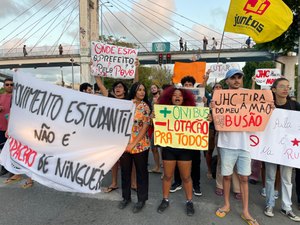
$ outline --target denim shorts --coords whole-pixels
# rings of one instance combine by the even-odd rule
[[[221,172],[222,176],[228,176],[232,175],[234,167],[236,166],[237,172],[238,174],[243,176],[247,176],[251,175],[251,159],[250,152],[244,150],[238,149],[234,149],[220,148],[221,164]]]

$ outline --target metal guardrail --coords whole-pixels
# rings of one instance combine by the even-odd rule
[[[42,56],[59,55],[59,51],[58,47],[49,46],[37,47],[27,46],[26,49],[29,56]],[[245,38],[241,38],[237,39],[224,39],[222,45],[222,49],[239,49],[247,47],[245,43]],[[24,57],[23,52],[23,47],[20,48],[0,49],[0,57]],[[63,55],[69,55],[80,54],[80,45],[69,45],[67,46],[63,46]],[[202,40],[186,40],[187,44],[187,50],[202,50],[203,45]],[[141,43],[133,43],[139,48],[139,52],[152,52],[152,42],[145,42]],[[170,51],[179,51],[179,41],[171,41],[170,44]],[[212,42],[210,39],[207,47],[207,51],[212,48]],[[220,40],[217,40],[218,44],[217,49],[218,49],[221,42]],[[254,42],[250,45],[253,46]]]

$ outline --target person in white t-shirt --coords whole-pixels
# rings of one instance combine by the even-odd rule
[[[250,153],[247,149],[247,132],[230,132],[220,131],[219,133],[218,146],[220,150],[221,162],[221,173],[223,177],[224,205],[216,211],[216,216],[222,218],[226,216],[230,211],[230,191],[231,179],[235,166],[239,176],[239,180],[242,197],[242,204],[243,204],[241,217],[246,222],[251,225],[259,225],[259,223],[250,215],[248,205],[249,198],[248,181],[248,177],[251,173],[251,158]],[[243,83],[243,79],[244,73],[239,70],[234,68],[229,70],[226,74],[225,81],[229,89],[234,89],[236,90],[242,88]]]

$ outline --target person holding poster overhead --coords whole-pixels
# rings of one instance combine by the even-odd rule
[[[250,152],[246,149],[241,149],[244,145],[240,143],[245,141],[247,138],[247,132],[240,131],[238,132],[219,131],[218,146],[220,150],[221,162],[221,173],[223,177],[224,205],[216,211],[216,216],[222,218],[226,216],[230,211],[230,194],[231,178],[235,167],[237,168],[237,172],[239,176],[239,180],[242,197],[242,203],[243,205],[241,217],[247,224],[252,225],[259,225],[259,223],[250,215],[248,206],[249,196],[248,181],[248,177],[251,173],[251,159]],[[242,88],[243,83],[243,79],[244,73],[237,69],[233,68],[227,72],[225,77],[225,81],[229,89],[236,90]],[[214,107],[214,102],[212,102],[210,106]],[[231,146],[230,148],[227,146]]]
[[[137,196],[138,202],[134,205],[133,209],[133,213],[139,213],[145,205],[145,203],[148,199],[149,178],[147,166],[148,162],[148,155],[150,147],[150,141],[147,133],[151,118],[150,117],[150,110],[146,88],[143,84],[137,82],[132,85],[129,94],[129,99],[133,100],[136,106],[134,118],[134,122],[132,128],[131,136],[128,144],[123,154],[120,159],[121,171],[122,190],[122,194],[123,200],[119,204],[119,209],[124,209],[131,201],[131,176],[132,168],[133,162],[136,168],[137,188]]]
[[[194,213],[194,208],[193,204],[192,199],[193,194],[192,189],[193,186],[191,177],[192,157],[192,150],[180,149],[168,147],[162,147],[162,156],[164,173],[162,186],[163,192],[163,199],[157,210],[158,213],[163,213],[169,206],[169,194],[172,180],[176,165],[177,163],[185,192],[186,198],[186,212],[188,216],[192,216]],[[164,90],[159,100],[159,104],[167,105],[186,106],[196,106],[195,98],[191,92],[185,89],[178,89],[172,86]]]
[[[295,215],[292,210],[292,200],[291,202],[292,194],[292,172],[293,168],[288,166],[280,165],[281,186],[282,198],[281,209],[281,213],[286,216],[293,221],[300,222],[300,217]],[[298,102],[294,101],[289,98],[289,81],[285,78],[278,78],[271,87],[272,93],[273,91],[275,107],[288,110],[293,110],[300,111],[300,105]],[[265,216],[274,217],[273,209],[275,205],[274,190],[274,186],[276,174],[277,166],[276,164],[265,162],[266,176],[266,206],[264,212]]]

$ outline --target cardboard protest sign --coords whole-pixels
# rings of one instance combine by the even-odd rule
[[[208,83],[214,83],[219,82],[224,79],[226,74],[230,69],[235,68],[240,69],[240,68],[239,64],[235,63],[217,63],[219,64],[214,64],[210,65],[210,70]]]
[[[206,62],[193,62],[189,63],[175,62],[174,69],[174,74],[172,79],[174,84],[180,83],[182,78],[186,76],[193,76],[195,79],[197,84],[198,83],[203,84],[204,80],[203,76],[205,75]]]
[[[255,78],[256,84],[260,85],[261,86],[268,86],[271,87],[275,80],[281,77],[281,74],[279,69],[256,69],[255,72]]]
[[[184,88],[183,86],[183,89],[186,89],[192,92],[195,98],[196,104],[198,106],[204,107],[204,104],[203,97],[205,97],[205,89],[204,87],[196,88]]]
[[[272,94],[270,90],[255,90],[239,89],[237,90],[218,90],[214,92],[213,99],[214,103],[213,112],[213,117],[214,123],[216,130],[221,131],[263,131],[267,123],[272,112],[273,98]]]
[[[300,135],[299,131],[300,125],[299,116],[300,118],[300,112],[296,111],[280,109],[275,109],[272,114],[270,119],[264,131],[262,132],[249,133],[249,148],[252,158],[258,160],[287,166],[291,167],[300,168]]]
[[[198,150],[207,150],[208,148],[209,122],[207,121],[207,117],[209,113],[209,108],[205,107],[190,107],[182,106],[160,105],[154,104],[155,119],[153,119],[154,125],[154,139],[155,145],[165,146],[169,146],[174,148],[178,148]]]
[[[91,60],[92,58],[91,75],[96,76],[107,77],[121,79],[134,79],[135,73],[135,59],[137,58],[138,50],[130,48],[112,45],[107,44],[100,42],[92,42],[91,47]]]
[[[0,156],[0,163],[13,174],[25,174],[40,183],[58,190],[75,192],[92,193],[100,192],[101,183],[104,176],[121,156],[129,140],[131,132],[135,106],[131,101],[121,100],[88,94],[53,85],[36,79],[26,74],[16,74],[14,78],[14,89],[8,129],[9,138],[4,147]]]

